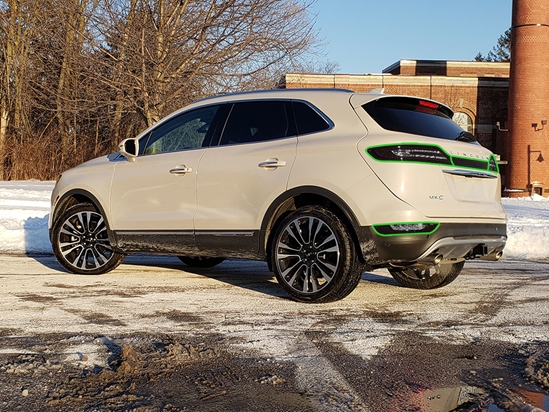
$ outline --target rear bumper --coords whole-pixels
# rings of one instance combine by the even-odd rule
[[[430,263],[436,259],[442,261],[453,261],[465,259],[480,258],[491,260],[497,260],[501,254],[507,239],[505,224],[449,223],[442,223],[435,232],[428,234],[420,234],[385,236],[380,235],[370,227],[361,227],[358,235],[363,257],[367,263],[374,266],[409,264],[416,263]]]

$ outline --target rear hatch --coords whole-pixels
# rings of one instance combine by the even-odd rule
[[[381,95],[373,100],[359,94],[351,97],[351,104],[368,129],[368,135],[358,143],[358,151],[377,176],[393,194],[429,218],[506,218],[500,202],[500,176],[495,155],[478,143],[473,135],[463,130],[451,120],[453,113],[448,107],[426,99]]]

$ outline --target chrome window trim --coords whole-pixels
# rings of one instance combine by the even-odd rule
[[[443,173],[452,175],[461,176],[468,178],[477,178],[492,179],[496,179],[498,176],[495,174],[486,172],[471,170],[460,169],[457,169],[453,170],[443,170]]]

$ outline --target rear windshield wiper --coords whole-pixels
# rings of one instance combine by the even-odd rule
[[[457,141],[470,142],[476,142],[476,138],[475,137],[472,133],[464,131],[462,131],[456,138],[455,140]]]

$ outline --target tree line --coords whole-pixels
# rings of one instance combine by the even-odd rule
[[[311,70],[306,62],[318,54],[321,46],[314,28],[314,17],[310,12],[312,0],[0,0],[0,180],[53,179],[62,171],[91,158],[115,151],[120,140],[135,135],[174,110],[205,96],[231,91],[273,87],[282,73],[291,70]],[[325,70],[334,69],[329,63]]]

